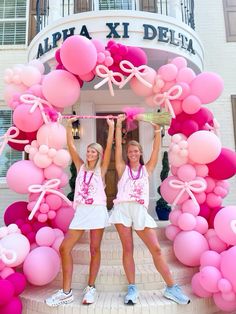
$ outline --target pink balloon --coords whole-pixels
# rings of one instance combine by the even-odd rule
[[[214,251],[209,250],[209,251],[204,252],[201,256],[200,261],[201,267],[209,266],[213,266],[217,268],[221,267],[220,266],[221,259],[221,255],[218,253]]]
[[[204,288],[206,290],[213,293],[219,291],[218,285],[218,281],[222,278],[222,274],[221,273],[216,267],[212,266],[206,266],[200,269],[200,275],[199,279],[201,284]]]
[[[57,238],[56,238],[53,244],[52,243],[52,248],[59,253],[59,250],[60,246],[62,243],[64,239],[64,236],[62,236]]]
[[[38,286],[42,286],[47,284],[54,280],[58,273],[60,269],[60,259],[58,255],[55,250],[49,247],[43,247],[43,246],[35,249],[30,252],[26,258],[23,265],[23,270],[26,277],[29,282],[34,285]]]
[[[172,225],[168,225],[165,230],[166,237],[173,242],[176,236],[181,230],[179,227]]]
[[[22,303],[19,297],[13,297],[10,301],[10,302],[6,304],[2,307],[1,308],[1,314],[21,314],[22,312]]]
[[[185,231],[189,231],[194,229],[196,225],[196,219],[192,214],[188,213],[185,213],[181,214],[178,220],[178,224],[179,228]]]
[[[58,210],[57,209],[57,214],[55,218],[51,222],[52,227],[61,229],[64,232],[66,232],[68,229],[71,221],[74,216],[74,209],[71,207],[63,207]]]
[[[236,300],[230,301],[226,301],[223,297],[221,292],[217,292],[219,293],[215,293],[213,296],[214,301],[217,306],[218,307],[223,311],[231,312],[236,310]]]
[[[22,160],[13,164],[8,170],[6,177],[7,183],[9,187],[9,188],[18,193],[23,194],[27,194],[29,186],[33,184],[42,184],[43,180],[44,180],[43,171],[37,167],[36,167],[32,161],[26,160]]]
[[[177,175],[180,180],[188,182],[189,181],[190,181],[194,180],[196,176],[196,172],[195,168],[192,165],[186,164],[180,167],[179,168],[177,172]]]
[[[38,130],[37,137],[37,141],[39,145],[43,145],[44,144],[51,148],[54,148],[58,150],[66,146],[66,132],[65,127],[58,123],[54,122],[53,123],[45,124]]]
[[[185,113],[190,114],[194,114],[200,110],[201,106],[201,102],[199,98],[194,95],[190,95],[184,99],[182,104],[182,108]]]
[[[0,307],[5,304],[9,303],[9,302],[12,298],[14,294],[14,288],[13,284],[9,281],[5,279],[1,280],[0,278],[0,292],[1,290],[0,299]],[[1,312],[1,307],[0,310]]]
[[[209,72],[203,72],[196,76],[196,77],[191,83],[191,93],[199,98],[203,104],[207,104],[212,102],[218,98],[221,94],[223,90],[224,86],[223,81],[221,77],[215,73]]]
[[[190,87],[189,84],[188,84],[184,82],[179,82],[181,83],[176,84],[182,88],[182,94],[180,95],[179,100],[183,100],[184,99],[188,96],[189,96],[191,89],[190,91]]]
[[[71,160],[71,159],[70,155],[68,151],[64,149],[59,149],[61,150],[58,150],[56,155],[53,159],[54,164],[63,168],[66,168],[69,164]]]
[[[51,227],[42,227],[36,234],[36,243],[40,246],[51,246],[54,242],[56,238],[54,231]]]
[[[200,164],[205,164],[214,161],[219,155],[221,151],[221,143],[219,139],[214,133],[207,131],[198,131],[193,134],[187,139],[188,145],[189,158],[193,161]]]
[[[11,282],[13,284],[14,288],[14,295],[17,296],[21,294],[25,289],[26,285],[26,279],[24,275],[25,274],[20,273],[16,272],[18,273],[11,274],[11,275],[7,277],[7,280]]]
[[[198,216],[196,218],[196,228],[195,226],[194,230],[202,234],[205,234],[207,232],[208,228],[208,224],[207,220],[204,217]]]
[[[39,108],[36,108],[31,114],[30,110],[32,106],[28,104],[22,104],[18,106],[17,107],[13,113],[13,121],[14,125],[22,131],[27,132],[33,132],[39,129],[42,124],[43,124],[43,120],[41,112]]]
[[[213,191],[216,185],[216,181],[212,178],[209,176],[208,175],[205,179],[207,184],[207,187],[205,191],[207,193],[209,193]]]
[[[214,179],[221,180],[227,179],[235,175],[236,171],[236,155],[234,151],[226,148],[222,148],[220,153],[218,157],[213,161],[207,165],[209,169],[209,176],[213,177]]]
[[[187,62],[185,58],[181,57],[177,57],[175,58],[170,62],[175,65],[177,65],[175,66],[179,69],[186,68],[187,66]]]
[[[27,238],[23,235],[19,233],[13,233],[15,234],[10,234],[5,237],[2,240],[1,238],[1,243],[5,249],[6,248],[12,250],[16,252],[16,261],[13,262],[8,265],[8,266],[13,267],[20,265],[25,259],[28,254],[30,250],[30,244]]]
[[[176,116],[177,115],[179,114],[183,111],[182,106],[182,102],[179,100],[172,100],[171,103],[173,109]]]
[[[133,91],[136,95],[146,97],[152,95],[153,91],[152,92],[152,88],[146,86],[135,77],[133,77],[130,82],[130,86]],[[153,69],[149,67],[141,74],[143,75],[142,78],[153,86],[155,79],[156,75],[156,71]]]
[[[216,207],[220,207],[222,203],[222,198],[214,193],[209,193],[208,195],[207,193],[206,199],[206,203],[209,207],[213,208]]]
[[[176,82],[184,82],[188,84],[190,84],[192,81],[196,76],[196,75],[192,69],[187,67],[185,68],[183,68],[179,70],[176,78]]]
[[[36,68],[32,66],[29,65],[24,67],[20,75],[23,84],[24,84],[29,87],[36,84],[39,84],[41,80],[41,75],[40,71]]]
[[[44,64],[39,60],[38,59],[34,59],[30,61],[29,64],[29,65],[34,67],[38,69],[41,74],[43,74],[45,70]]]
[[[203,177],[205,178],[208,174],[208,169],[207,165],[201,165],[195,164],[194,167],[195,167],[197,176]]]
[[[62,205],[62,200],[60,196],[54,194],[50,194],[46,196],[46,203],[49,205],[50,209],[56,210],[60,208]]]
[[[60,57],[62,62],[66,69],[74,74],[81,75],[91,72],[94,68],[96,64],[97,60],[97,51],[92,41],[83,36],[78,35],[74,35],[67,38],[63,43],[60,49]]]
[[[1,271],[0,272],[0,278],[5,279],[12,274],[15,273],[14,269],[10,267],[6,267]]]
[[[164,81],[171,81],[175,79],[176,79],[177,73],[178,73],[178,69],[174,64],[170,63],[164,65],[159,68],[157,73],[159,74]]]
[[[192,199],[189,199],[185,201],[182,205],[182,211],[188,213],[193,214],[191,215],[196,216],[198,215],[200,211],[200,207],[199,205],[194,203]]]
[[[57,107],[65,108],[66,107],[71,106],[76,103],[79,97],[80,93],[80,86],[78,81],[73,74],[63,70],[55,70],[47,74],[44,79],[42,85],[42,90],[45,97],[51,104]],[[78,61],[80,59],[77,57]]]
[[[216,215],[214,221],[214,225],[216,233],[219,237],[222,240],[228,244],[232,245],[236,245],[236,206],[228,206],[226,207],[221,209]]]
[[[218,285],[219,290],[224,293],[228,293],[232,291],[232,286],[230,282],[231,281],[226,280],[228,279],[223,278],[219,280]]]
[[[200,258],[203,253],[209,249],[209,247],[207,241],[204,236],[199,233],[195,231],[181,231],[176,237],[174,241],[174,251],[176,256],[179,261],[185,265],[190,266],[199,266],[200,264]]]
[[[192,278],[191,282],[193,293],[202,298],[208,298],[212,296],[212,293],[204,289],[202,285],[201,286],[200,277],[200,273],[196,273]]]
[[[208,242],[210,249],[215,251],[219,253],[220,253],[226,250],[228,246],[225,242],[220,239],[217,235],[210,237],[208,241]]]
[[[200,210],[199,215],[203,217],[204,217],[207,221],[210,216],[211,212],[209,207],[205,204],[201,204],[200,206]]]
[[[46,179],[49,179],[60,178],[63,172],[63,170],[58,166],[54,164],[51,164],[50,166],[45,169],[44,170],[44,175]]]
[[[46,168],[50,166],[52,164],[52,160],[48,155],[44,154],[36,153],[33,158],[33,161],[35,165],[39,168]]]
[[[172,204],[176,199],[181,190],[182,189],[178,189],[172,188],[169,184],[169,182],[172,180],[178,180],[178,177],[171,176],[167,178],[162,182],[160,190],[161,192],[162,197],[170,204]],[[189,196],[187,192],[185,191],[178,201],[177,204],[181,204],[189,198]]]
[[[182,211],[178,209],[174,209],[170,212],[169,217],[169,219],[172,224],[177,226],[178,224],[178,220],[180,216],[182,213]]]

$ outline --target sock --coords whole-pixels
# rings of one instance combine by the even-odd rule
[[[63,293],[67,295],[70,294],[71,290],[71,289],[68,291],[64,291],[63,289]]]

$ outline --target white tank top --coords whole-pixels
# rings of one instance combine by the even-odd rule
[[[118,191],[115,201],[114,199],[114,204],[122,202],[137,202],[144,205],[147,209],[148,208],[149,202],[149,183],[148,176],[149,176],[145,166],[141,166],[140,169],[140,174],[138,178],[137,179],[138,173],[138,171],[134,171],[130,169],[130,168],[127,164],[121,178],[118,183]]]
[[[85,167],[86,166],[82,165],[77,176],[76,181],[74,197],[74,207],[75,209],[78,204],[84,204],[105,205],[106,207],[106,199],[107,201],[106,195],[104,189],[105,189],[101,174],[101,168],[99,168],[94,171],[89,171],[85,170]]]

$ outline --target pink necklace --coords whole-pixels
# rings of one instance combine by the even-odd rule
[[[140,163],[138,170],[137,175],[134,175],[132,170],[130,166],[131,165],[128,165],[129,169],[129,174],[132,179],[135,180],[139,179],[141,174],[142,166]]]
[[[94,174],[94,172],[92,172],[87,182],[86,183],[87,171],[84,171],[84,175],[83,180],[84,185],[86,185],[88,187],[91,181]]]

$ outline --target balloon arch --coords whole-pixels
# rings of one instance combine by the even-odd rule
[[[129,47],[111,40],[105,45],[98,40],[90,40],[77,34],[68,38],[56,52],[57,68],[44,75],[44,65],[38,60],[33,60],[25,65],[17,65],[10,69],[6,69],[4,79],[6,84],[4,94],[6,102],[13,111],[13,125],[1,138],[0,155],[6,145],[29,154],[29,159],[16,162],[9,169],[6,177],[9,188],[20,194],[28,194],[28,202],[20,201],[13,203],[6,208],[4,216],[5,227],[0,228],[0,279],[1,291],[8,291],[5,297],[0,295],[0,304],[1,314],[14,302],[16,314],[20,312],[21,303],[13,293],[13,284],[8,280],[15,272],[15,267],[23,264],[23,274],[29,283],[40,286],[51,282],[58,273],[60,265],[58,250],[74,212],[71,202],[65,196],[62,189],[68,182],[68,177],[64,170],[70,163],[69,153],[64,149],[66,145],[66,132],[64,127],[52,119],[52,112],[62,112],[65,107],[69,107],[77,102],[84,82],[91,82],[96,75],[101,81],[95,85],[96,90],[107,83],[110,94],[114,96],[113,85],[122,88],[128,83],[134,93],[145,98],[147,105],[168,112],[173,116],[168,132],[171,138],[168,156],[171,167],[171,175],[161,184],[161,195],[172,207],[170,218],[171,223],[166,229],[166,235],[172,242],[177,259],[185,265],[192,267],[200,266],[199,272],[192,277],[192,288],[195,294],[203,298],[212,296],[217,306],[224,311],[236,311],[236,206],[223,206],[222,202],[229,190],[229,185],[226,180],[236,173],[236,152],[222,146],[218,136],[219,126],[211,111],[204,106],[215,101],[223,91],[223,81],[216,73],[204,72],[196,75],[184,58],[178,57],[156,70],[146,65],[148,61],[144,51],[137,47]],[[21,286],[19,293],[24,290],[24,279],[20,278]]]

